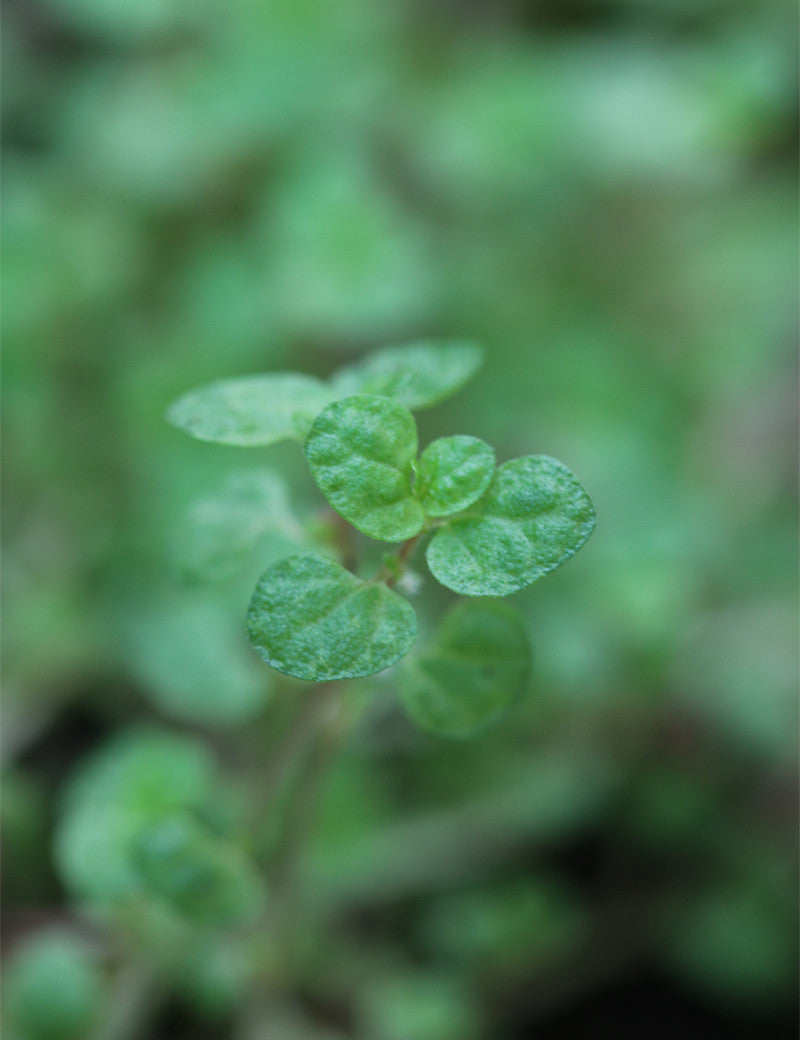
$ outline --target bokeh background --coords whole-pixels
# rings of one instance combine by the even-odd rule
[[[75,1027],[18,1024],[21,1040],[96,1036],[92,1007],[126,994],[130,1007],[103,1037],[372,1040],[519,1040],[586,1036],[773,1038],[795,1036],[797,959],[797,380],[796,11],[790,0],[195,0],[6,0],[4,33],[3,359],[4,935],[12,989],[35,1003],[69,974]],[[587,547],[562,570],[513,598],[525,617],[535,660],[529,691],[497,729],[467,744],[442,742],[416,732],[395,704],[392,672],[367,687],[368,708],[326,773],[295,867],[297,954],[259,983],[234,929],[188,966],[173,949],[157,999],[125,987],[130,971],[168,944],[122,941],[119,923],[98,915],[63,866],[65,790],[108,744],[143,723],[200,745],[244,800],[254,797],[299,689],[267,675],[245,643],[243,615],[257,574],[286,548],[277,535],[259,545],[238,575],[186,581],[192,511],[230,472],[258,464],[282,471],[300,513],[318,501],[294,446],[246,451],[197,443],[163,422],[164,408],[177,395],[210,379],[281,368],[325,375],[379,345],[454,335],[485,344],[487,365],[461,396],[419,417],[422,441],[460,431],[492,442],[500,459],[539,452],[562,458],[592,494],[600,521]],[[447,601],[429,578],[426,602]]]

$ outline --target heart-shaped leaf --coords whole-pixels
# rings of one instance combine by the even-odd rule
[[[529,668],[529,648],[523,624],[517,611],[503,603],[487,601],[461,603],[444,618],[434,645],[404,667],[401,686],[403,703],[410,717],[422,728],[439,736],[465,739],[481,731],[500,719],[526,684]]]
[[[498,468],[486,494],[474,507],[474,515],[454,519],[439,530],[428,547],[427,560],[432,573],[443,585],[463,595],[503,596],[522,589],[562,564],[578,551],[593,531],[596,519],[591,500],[574,475],[560,462],[546,456],[530,456],[511,460]]]
[[[417,625],[415,613],[409,602],[380,582],[363,582],[331,560],[309,554],[290,557],[269,568],[260,578],[252,598],[248,614],[248,629],[252,645],[264,660],[279,671],[303,680],[319,682],[370,675],[389,667],[407,653],[416,637]]]
[[[397,542],[418,534],[424,523],[424,512],[412,489],[413,469],[417,451],[417,432],[413,416],[403,405],[386,397],[362,395],[332,403],[318,415],[306,440],[305,453],[314,479],[333,508],[358,529],[372,538],[389,542]]]
[[[482,440],[469,436],[458,435],[438,439],[431,443],[421,455],[418,464],[415,491],[427,515],[436,517],[450,515],[466,508],[480,498],[490,483],[495,466],[495,456],[492,448]]]
[[[425,342],[386,348],[370,355],[357,364],[342,370],[334,377],[333,384],[338,395],[375,394],[396,398],[409,409],[416,410],[435,404],[457,392],[478,370],[483,360],[483,351],[478,345],[470,342]]]
[[[167,420],[198,439],[238,446],[260,446],[286,439],[303,439],[316,415],[334,396],[329,387],[311,376],[287,372],[255,375],[215,382],[186,393],[175,401],[167,411]]]

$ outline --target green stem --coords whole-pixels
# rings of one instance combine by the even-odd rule
[[[154,971],[135,961],[121,969],[113,984],[112,994],[107,1006],[106,1013],[90,1040],[134,1040],[145,1035],[148,1026],[156,1015],[163,999],[163,990]]]
[[[341,694],[341,687],[335,700],[327,700],[327,715],[316,732],[301,772],[284,808],[282,829],[278,846],[278,854],[270,874],[275,919],[274,926],[285,957],[290,960],[296,921],[300,920],[299,908],[301,889],[298,864],[314,823],[314,815],[324,779],[344,738],[350,729],[351,718]]]
[[[394,557],[389,557],[377,579],[383,581],[387,586],[391,587],[397,583],[405,572],[409,560],[421,539],[428,531],[427,525],[422,531],[403,542]]]
[[[260,785],[260,794],[252,821],[252,837],[258,859],[261,851],[261,839],[287,779],[312,742],[330,706],[331,698],[335,697],[340,683],[330,682],[313,686],[306,695],[298,711],[268,764]]]

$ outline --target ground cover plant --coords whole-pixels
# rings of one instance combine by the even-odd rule
[[[2,699],[0,811],[4,1038],[28,1040],[561,1040],[591,1036],[702,1036],[706,1040],[789,1040],[797,1035],[797,196],[796,7],[787,0],[508,0],[420,3],[415,0],[7,0],[4,11],[2,273]],[[599,519],[584,551],[540,576],[580,539],[582,499],[562,463],[587,487]]]
[[[338,517],[374,540],[401,544],[396,552],[384,554],[380,568],[368,578],[317,552],[291,556],[272,565],[259,579],[248,610],[249,641],[267,664],[299,680],[322,682],[368,676],[393,665],[410,652],[418,631],[414,607],[393,587],[410,588],[406,571],[420,542],[427,539],[426,560],[433,576],[451,591],[472,597],[503,597],[524,588],[570,559],[586,541],[596,525],[593,504],[577,479],[562,463],[546,456],[526,456],[497,465],[492,447],[468,434],[437,438],[420,453],[412,410],[427,407],[455,392],[480,367],[481,349],[470,343],[424,343],[385,349],[334,375],[327,383],[291,373],[251,376],[212,384],[181,396],[168,410],[169,421],[200,439],[241,446],[263,446],[285,439],[301,440],[312,477]],[[404,699],[413,718],[435,733],[466,736],[497,720],[525,684],[527,652],[523,621],[512,609],[483,601],[460,606],[448,615],[434,644],[403,676]],[[351,556],[349,533],[334,521],[340,557]]]

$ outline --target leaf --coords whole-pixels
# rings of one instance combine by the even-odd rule
[[[55,854],[60,874],[65,882],[78,896],[101,901],[127,897],[139,891],[140,883],[131,861],[131,845],[143,828],[167,814],[186,809],[200,810],[211,798],[212,790],[219,799],[219,786],[215,785],[213,765],[205,745],[193,739],[150,730],[121,733],[84,762],[67,789],[62,816],[55,834]]]
[[[404,669],[401,684],[401,696],[408,715],[422,728],[439,736],[460,739],[475,735],[500,719],[524,687],[528,676],[530,652],[524,627],[517,611],[506,604],[482,601],[462,603],[445,616],[434,644]]]
[[[329,405],[315,420],[305,445],[305,453],[314,479],[333,508],[358,529],[372,538],[392,542],[402,541],[418,533],[424,524],[424,513],[412,490],[413,469],[417,451],[417,432],[413,416],[402,404],[384,397],[364,395],[347,398]]]
[[[255,549],[270,539],[285,550],[273,559],[292,551],[290,544],[296,551],[303,539],[302,529],[292,513],[286,483],[280,474],[265,469],[231,473],[217,491],[205,496],[194,503],[185,522],[174,539],[173,553],[187,577],[210,582],[230,578],[241,570]],[[269,561],[261,559],[262,566]]]
[[[482,440],[469,436],[457,435],[436,440],[427,447],[420,457],[417,467],[417,479],[415,491],[423,506],[425,513],[430,516],[445,516],[461,511],[480,498],[490,483],[495,466],[495,456],[492,448]]]
[[[453,520],[439,530],[428,546],[427,560],[432,573],[442,584],[460,594],[478,596],[503,596],[522,589],[561,565],[580,549],[594,529],[596,518],[590,498],[572,473],[557,460],[544,456],[529,456],[512,460],[499,467],[486,494],[475,506],[474,515]]]
[[[416,410],[430,406],[454,394],[476,373],[483,361],[483,350],[476,344],[469,342],[423,342],[386,348],[339,372],[333,379],[333,387],[341,397],[363,393],[376,394],[396,398],[409,409]]]
[[[191,919],[214,924],[230,924],[254,918],[262,908],[264,899],[263,885],[252,862],[235,846],[219,838],[185,814],[158,821],[139,835],[134,850],[134,861],[149,892],[159,897],[180,913]]]
[[[20,1038],[27,1040],[78,1040],[87,1036],[101,1015],[105,1001],[103,979],[96,957],[87,943],[76,934],[60,930],[40,932],[13,950],[4,981],[4,1016]]]
[[[252,645],[264,660],[279,671],[303,680],[319,682],[370,675],[389,667],[407,653],[416,636],[417,624],[413,609],[409,603],[382,583],[363,582],[331,560],[311,554],[291,557],[269,568],[258,581],[248,612],[248,629]]]
[[[172,404],[167,411],[167,420],[198,439],[238,446],[253,446],[266,445],[285,439],[303,439],[316,415],[332,398],[331,390],[321,382],[305,374],[275,373],[248,376],[215,382],[186,393]]]
[[[194,593],[190,595],[170,596],[150,602],[127,624],[126,647],[132,672],[142,683],[143,692],[159,709],[176,719],[205,726],[227,728],[250,722],[261,712],[269,697],[269,678],[251,653],[240,617],[220,597]]]

